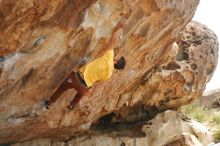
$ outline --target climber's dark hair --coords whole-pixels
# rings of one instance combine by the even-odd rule
[[[118,70],[120,70],[124,69],[125,65],[126,65],[126,61],[124,57],[122,56],[119,60],[118,59],[116,64],[114,64],[114,68]]]

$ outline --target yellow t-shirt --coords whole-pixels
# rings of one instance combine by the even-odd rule
[[[107,50],[104,55],[98,58],[91,62],[79,69],[79,72],[82,74],[85,81],[88,87],[90,87],[97,81],[103,81],[108,80],[111,76],[114,69],[114,51],[112,50]]]

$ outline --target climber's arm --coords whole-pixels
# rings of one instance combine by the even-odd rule
[[[95,54],[90,56],[93,56],[93,59],[92,60],[96,58],[98,58],[102,56],[106,53],[106,51],[115,49],[117,46],[119,38],[120,40],[120,36],[122,33],[123,28],[122,30],[122,28],[123,26],[119,24],[120,25],[117,25],[114,29],[112,33],[112,35],[108,44],[104,45],[103,46],[103,47],[98,50],[97,50],[93,52]],[[105,41],[104,37],[102,41],[106,42],[106,39]]]
[[[113,50],[116,46],[118,42],[119,38],[120,40],[120,35],[121,35],[123,30],[122,25],[118,25],[118,27],[117,25],[113,32],[112,37],[111,35],[110,41],[108,45],[107,50]]]
[[[107,47],[105,47],[104,51],[103,48],[99,51],[97,52],[98,51],[93,52],[96,54],[90,55],[88,56],[93,56],[93,59],[89,59],[92,60],[96,58],[98,58],[104,55],[105,52],[109,50],[114,50],[112,49],[116,48],[118,41],[120,38],[121,33],[122,35],[123,28],[121,27],[124,27],[121,24],[117,25],[114,29],[111,37],[110,40],[109,45],[108,43]],[[78,72],[79,69],[87,63],[82,63],[84,64],[79,64],[75,66],[73,70],[75,71],[73,72]],[[93,53],[92,51],[91,53]]]

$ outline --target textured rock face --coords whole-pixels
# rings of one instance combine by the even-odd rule
[[[154,119],[147,122],[143,124],[142,131],[146,133],[146,137],[138,138],[131,138],[127,137],[119,138],[114,138],[104,135],[88,137],[83,137],[75,139],[71,141],[63,142],[51,142],[51,140],[46,139],[42,139],[21,143],[15,144],[11,146],[15,146],[36,145],[39,143],[43,146],[60,146],[64,145],[69,146],[92,146],[90,145],[99,146],[206,146],[212,142],[212,137],[209,131],[202,125],[196,121],[192,121],[188,119],[181,114],[173,111],[166,111],[166,112],[158,114]]]
[[[90,133],[90,126],[95,127],[95,132],[100,122],[100,118],[115,111],[108,123],[133,121],[150,118],[162,110],[171,109],[176,109],[200,96],[216,65],[218,44],[215,35],[205,27],[195,23],[189,24],[177,40],[180,30],[191,20],[199,1],[195,0],[168,1],[150,0],[93,0],[56,0],[52,1],[46,0],[20,0],[16,1],[10,0],[0,0],[0,53],[1,57],[0,70],[0,143],[16,142],[36,138],[46,137],[61,140],[68,139],[81,134]],[[44,101],[50,97],[72,70],[76,70],[77,67],[86,63],[103,53],[111,35],[112,30],[118,22],[124,24],[123,36],[115,51],[116,58],[124,56],[128,62],[124,71],[115,71],[111,79],[103,83],[97,83],[93,88],[94,92],[90,96],[85,96],[74,110],[68,111],[66,107],[75,95],[75,89],[67,90],[58,101],[47,111],[44,106]],[[136,115],[137,111],[140,111],[140,115]]]
[[[145,93],[145,105],[155,105],[155,103],[157,107],[163,107],[166,109],[167,107],[178,108],[180,105],[185,104],[202,95],[205,85],[211,78],[217,64],[218,54],[218,41],[216,35],[205,26],[197,22],[190,22],[186,27],[180,34],[179,40],[171,46],[169,54],[166,59],[147,80],[143,86],[145,87],[140,86],[136,94],[140,94]]]

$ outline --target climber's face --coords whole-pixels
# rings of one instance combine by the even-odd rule
[[[124,57],[123,56],[118,60],[114,60],[114,68],[118,70],[120,70],[124,69],[125,65],[126,65],[126,61]]]

